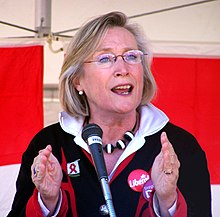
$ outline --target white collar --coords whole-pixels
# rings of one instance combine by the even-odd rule
[[[89,154],[90,152],[87,145],[82,138],[81,135],[83,128],[84,118],[78,118],[74,117],[63,111],[59,113],[59,121],[62,129],[66,132],[70,134],[75,136],[74,140],[76,144],[80,146],[85,149]]]
[[[140,125],[138,130],[138,134],[141,136],[148,136],[153,134],[157,132],[163,128],[169,120],[165,113],[163,112],[152,104],[150,103],[145,106],[141,106],[139,110],[140,116]]]
[[[159,109],[152,104],[150,103],[145,106],[141,106],[139,110],[140,114],[140,125],[138,130],[138,134],[141,136],[148,136],[153,134],[157,132],[165,126],[165,125],[169,120],[167,116]],[[66,132],[75,136],[80,136],[81,138],[81,131],[82,133],[84,119],[82,118],[76,118],[63,111],[59,113],[59,121],[62,129]]]

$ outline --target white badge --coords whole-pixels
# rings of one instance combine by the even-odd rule
[[[80,176],[80,175],[79,160],[81,159],[77,159],[76,161],[69,163],[67,163],[67,172],[70,177],[73,177]]]

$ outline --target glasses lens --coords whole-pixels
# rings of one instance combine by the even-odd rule
[[[132,64],[136,64],[141,62],[141,60],[143,53],[141,51],[137,50],[133,50],[129,51],[123,54],[124,59],[127,63]]]
[[[110,67],[114,62],[114,55],[110,54],[101,54],[103,55],[99,55],[97,58],[97,64],[102,67],[104,68],[106,67]]]

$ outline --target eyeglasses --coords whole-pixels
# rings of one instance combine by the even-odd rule
[[[142,62],[143,58],[144,55],[148,55],[139,50],[130,50],[125,52],[121,55],[117,55],[117,56],[113,54],[102,54],[98,56],[97,56],[95,60],[87,61],[83,62],[86,63],[96,63],[97,66],[101,68],[108,68],[112,67],[115,62],[116,62],[118,57],[122,57],[123,60],[127,63],[131,65],[137,64],[141,62]]]

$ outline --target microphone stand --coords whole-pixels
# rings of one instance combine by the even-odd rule
[[[108,213],[110,217],[116,217],[116,215],[113,204],[112,199],[112,197],[108,182],[108,179],[105,178],[101,178],[100,181],[102,189],[103,194],[106,202],[107,210],[108,208]]]

